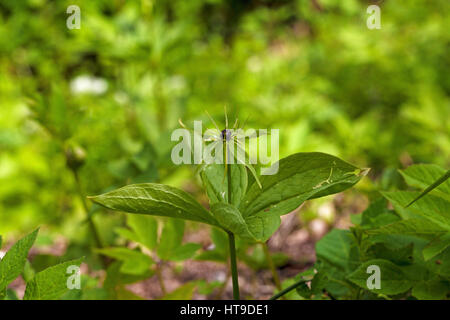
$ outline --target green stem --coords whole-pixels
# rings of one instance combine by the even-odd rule
[[[159,263],[156,265],[155,272],[156,274],[158,279],[163,296],[165,296],[167,292],[166,289],[163,278],[161,270],[161,263]]]
[[[292,285],[283,290],[276,294],[272,297],[271,296],[270,300],[276,300],[281,297],[285,295],[287,293],[293,290],[303,283],[307,282],[307,280],[302,280],[298,281]]]
[[[282,290],[281,283],[279,277],[269,250],[267,245],[265,242],[261,242],[266,258],[267,262],[272,273],[273,280],[275,285],[278,290]]]
[[[233,297],[236,301],[240,299],[239,287],[237,265],[236,253],[235,242],[235,235],[231,232],[227,232],[229,241],[230,262],[230,266],[232,278],[233,290]],[[223,144],[223,158],[225,169],[227,176],[227,189],[228,193],[227,195],[228,203],[231,204],[232,191],[231,166],[227,168],[227,144],[225,141]]]
[[[89,225],[92,233],[94,237],[94,240],[98,248],[102,248],[103,247],[102,242],[96,227],[92,218],[90,214],[89,213],[89,209],[84,195],[83,194],[79,177],[77,170],[72,170],[75,180],[78,194],[82,202],[85,213],[87,218],[86,218]]]
[[[230,266],[232,278],[233,290],[233,298],[234,300],[238,300],[240,299],[239,286],[238,279],[237,262],[236,258],[235,239],[234,234],[230,232],[228,232],[229,245],[230,257]]]
[[[355,294],[355,299],[353,300],[360,300],[361,290],[361,288],[358,288]]]

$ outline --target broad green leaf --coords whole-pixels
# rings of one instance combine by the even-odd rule
[[[225,166],[222,164],[211,164],[205,166],[201,173],[201,177],[211,205],[219,202],[228,203],[228,180],[225,174]],[[227,170],[230,170],[231,176],[231,203],[237,207],[238,207],[247,189],[247,173],[244,165],[234,164],[227,165]]]
[[[255,239],[261,242],[267,241],[278,228],[280,226],[281,222],[280,216],[271,214],[265,215],[257,215],[246,217],[245,218],[247,225],[248,229]]]
[[[412,295],[418,299],[423,300],[440,300],[444,299],[449,291],[450,293],[450,282],[446,282],[441,280],[435,279],[436,280],[422,281],[415,284],[412,290]]]
[[[184,261],[184,260],[192,258],[195,254],[201,247],[201,245],[196,243],[187,243],[178,247],[173,250],[169,259],[171,261]]]
[[[427,261],[439,254],[450,246],[450,233],[448,233],[440,237],[433,239],[423,250],[423,256],[425,260],[426,261]]]
[[[268,264],[266,255],[262,246],[258,245],[253,247],[250,253],[246,250],[238,253],[238,259],[246,264],[251,268],[256,271],[267,269],[271,268]],[[275,267],[281,266],[286,264],[289,259],[289,257],[283,253],[279,252],[274,252],[270,254]]]
[[[311,282],[311,294],[313,294],[319,297],[320,299],[320,295],[328,283],[329,281],[328,275],[324,272],[317,272]]]
[[[16,242],[8,251],[0,262],[0,292],[6,288],[8,284],[18,277],[22,272],[25,264],[27,260],[28,253],[34,242],[37,236],[39,228],[35,230],[35,231]]]
[[[125,228],[115,228],[115,232],[122,237],[130,241],[132,241],[138,243],[140,242],[140,240],[139,236],[135,234],[132,230]]]
[[[432,222],[428,220],[424,219],[406,219],[408,220],[403,220],[386,225],[376,229],[368,230],[367,232],[374,235],[381,234],[399,234],[403,235],[414,236],[426,239],[433,239],[437,236],[445,234],[447,230]]]
[[[296,288],[297,293],[303,298],[310,299],[313,293],[313,287],[312,282],[316,276],[318,278],[315,283],[315,289],[320,291],[319,287],[321,284],[325,284],[321,281],[325,278],[323,272],[317,270],[319,263],[300,273],[295,276],[295,280],[298,281],[303,280],[307,281],[311,281],[309,287],[306,282],[303,283]]]
[[[244,217],[259,215],[263,216],[268,214],[277,215],[281,215],[289,213],[298,207],[306,200],[316,198],[343,191],[357,183],[367,172],[345,162],[336,157],[322,153],[297,153],[282,159],[278,162],[279,168],[278,173],[273,175],[266,175],[261,177],[262,189],[256,183],[250,187],[240,206],[240,210]]]
[[[185,221],[178,219],[171,219],[165,221],[162,231],[157,250],[158,257],[163,260],[170,260],[175,251],[182,245],[183,238],[185,225]]]
[[[438,187],[449,179],[450,175],[450,170],[448,170],[446,174],[445,174],[437,180],[432,184],[425,189],[422,193],[409,203],[406,207],[409,207],[410,205],[426,195]],[[440,195],[442,196],[442,197],[448,200],[450,200],[450,194],[446,193],[444,193]]]
[[[334,229],[316,243],[316,252],[317,258],[330,264],[344,271],[351,271],[359,264],[359,258],[358,249],[355,241],[350,231],[346,230]]]
[[[382,294],[391,295],[399,294],[405,292],[411,288],[415,281],[410,280],[400,267],[387,260],[379,259],[375,259],[364,263],[353,272],[347,278],[354,283],[363,289]],[[373,273],[367,273],[367,268],[372,265],[380,267],[380,289],[369,289],[367,285],[367,280]]]
[[[373,228],[392,223],[399,220],[401,218],[392,211],[387,209],[387,202],[385,198],[381,198],[371,204],[362,214],[361,221],[361,226],[364,228]]]
[[[0,250],[2,246],[2,237],[0,234]]]
[[[450,202],[438,196],[429,193],[427,196],[420,199],[412,204],[408,209],[414,213],[425,218],[450,231]],[[392,202],[394,206],[399,206],[404,207],[419,195],[419,192],[399,191],[392,192],[383,192],[383,195]]]
[[[217,225],[217,221],[212,217],[210,213],[199,204],[192,196],[181,190],[167,185],[152,183],[129,185],[119,189],[98,196],[90,197],[91,200],[110,209],[122,211],[131,213],[146,214],[158,216],[164,216],[206,223],[213,225]]]
[[[150,267],[154,263],[152,259],[148,256],[144,254],[139,251],[126,248],[113,247],[115,248],[108,248],[96,249],[96,252],[116,259],[123,262],[120,271],[126,274],[135,275],[139,275],[145,273]]]
[[[154,249],[157,243],[158,230],[158,224],[156,219],[152,217],[144,215],[134,214],[136,215],[127,215],[127,223],[137,236],[139,240],[137,241],[145,246],[149,249]]]
[[[63,294],[69,290],[68,288],[67,281],[71,274],[66,272],[69,266],[78,266],[82,263],[83,259],[72,260],[48,268],[36,274],[32,280],[28,282],[25,291],[24,300],[52,300],[59,299]]]
[[[425,189],[432,185],[443,177],[447,176],[447,178],[443,178],[441,183],[435,187],[434,192],[439,195],[443,195],[450,196],[450,181],[446,179],[448,179],[448,175],[450,171],[444,169],[436,165],[428,164],[416,164],[418,165],[413,165],[403,170],[400,170],[401,175],[403,176],[407,184],[411,186],[416,187],[420,189]]]
[[[255,238],[251,232],[250,232],[246,222],[237,208],[230,204],[222,203],[216,203],[211,207],[211,211],[216,219],[224,229],[228,231],[233,233],[238,236],[245,239],[255,240]]]
[[[111,299],[116,299],[118,295],[118,292],[124,285],[133,283],[147,279],[153,275],[153,271],[149,270],[143,274],[137,275],[132,275],[123,273],[120,271],[123,263],[119,261],[115,261],[109,265],[106,271],[106,277],[103,286],[109,293]]]
[[[227,258],[225,255],[218,251],[214,250],[205,250],[207,251],[203,251],[196,256],[194,260],[205,261],[225,262],[226,262]]]
[[[24,269],[22,273],[22,276],[25,282],[27,282],[31,280],[35,275],[36,273],[35,271],[28,260],[27,260],[24,266]]]
[[[450,247],[447,247],[431,259],[427,261],[426,262],[426,268],[436,275],[446,278],[448,280],[450,280]]]
[[[367,250],[366,255],[369,259],[367,260],[377,259],[381,259],[388,260],[398,265],[410,265],[413,261],[413,256],[414,244],[412,243],[402,247],[398,248],[393,248],[395,249],[390,248],[383,243],[377,243],[370,246]]]

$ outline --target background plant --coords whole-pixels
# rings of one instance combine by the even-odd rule
[[[26,289],[23,298],[25,300],[49,300],[60,299],[69,289],[67,283],[69,275],[67,272],[68,266],[75,266],[79,267],[82,262],[82,259],[73,260],[58,264],[36,273],[27,261],[27,255],[37,237],[38,230],[35,231],[21,239],[8,250],[0,262],[0,300],[17,300],[18,298],[15,292],[7,288],[9,284],[19,276],[23,274],[26,282]],[[0,238],[0,249],[1,247],[1,236]]]
[[[382,197],[371,204],[363,213],[353,216],[354,227],[349,230],[333,230],[317,243],[316,250],[318,261],[314,268],[298,275],[297,279],[301,283],[296,288],[298,294],[304,298],[327,299],[398,299],[402,298],[431,299],[446,299],[450,292],[450,243],[449,239],[450,223],[450,181],[441,179],[440,184],[406,208],[408,204],[419,196],[421,192],[412,190],[382,192]],[[400,172],[409,186],[424,190],[449,172],[435,165],[413,165]],[[369,275],[366,268],[371,265],[377,265],[381,271],[381,285],[379,289],[370,289],[366,286]],[[393,206],[393,210],[387,207],[388,200]],[[310,287],[306,284],[310,281]]]

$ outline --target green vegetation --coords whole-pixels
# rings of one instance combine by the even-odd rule
[[[370,30],[366,27],[368,1],[349,0],[267,0],[255,1],[197,0],[75,1],[81,11],[81,29],[66,28],[67,10],[72,1],[5,0],[0,3],[0,235],[0,299],[180,299],[205,298],[362,299],[448,299],[450,290],[450,172],[450,88],[449,23],[450,7],[447,0],[435,0],[431,6],[423,1],[380,1],[382,29]],[[231,118],[246,119],[244,128],[280,129],[280,167],[277,175],[259,176],[259,166],[234,165],[176,166],[171,159],[171,133],[180,127],[179,118],[190,128],[194,120],[203,120],[204,128],[213,126],[211,119],[222,119],[225,105]],[[81,266],[81,290],[67,290],[68,266]],[[368,289],[368,266],[380,266],[381,289]],[[226,121],[218,123],[220,128],[229,127]]]

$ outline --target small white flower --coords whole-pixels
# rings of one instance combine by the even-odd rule
[[[88,75],[84,75],[77,77],[71,81],[70,86],[72,93],[77,94],[82,94],[84,93],[98,95],[102,94],[107,91],[108,85],[105,79],[93,77]]]

